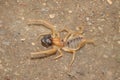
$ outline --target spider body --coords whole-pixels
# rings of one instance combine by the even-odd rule
[[[90,43],[94,44],[94,41],[93,40],[84,38],[82,34],[83,33],[83,29],[82,27],[78,27],[79,30],[75,31],[69,30],[71,29],[65,28],[63,29],[58,31],[58,32],[55,30],[53,25],[48,22],[47,22],[43,20],[29,20],[28,24],[33,25],[42,25],[47,28],[50,29],[52,33],[48,33],[40,34],[38,38],[39,39],[42,35],[43,37],[41,40],[42,45],[45,47],[53,46],[51,47],[53,48],[48,50],[37,52],[32,52],[31,54],[31,58],[41,57],[41,55],[49,55],[53,54],[57,52],[59,52],[59,55],[54,58],[57,59],[63,56],[62,50],[67,52],[72,53],[73,57],[72,55],[72,59],[69,65],[71,66],[74,60],[76,51],[80,49],[84,46],[86,46],[84,45]],[[65,39],[61,39],[60,33],[62,32],[67,32],[67,35],[63,38]]]
[[[64,44],[63,40],[62,40],[59,38],[54,38],[52,39],[53,45],[63,48],[61,47],[64,47]]]

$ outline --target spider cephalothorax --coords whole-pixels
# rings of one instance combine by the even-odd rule
[[[42,39],[41,38],[41,43],[44,47],[48,47],[52,46],[52,39],[51,34],[47,34],[49,35],[44,35]]]

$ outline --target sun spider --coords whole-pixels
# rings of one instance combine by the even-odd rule
[[[51,45],[52,49],[47,50],[38,52],[32,52],[31,54],[31,58],[41,57],[41,55],[48,55],[55,54],[58,50],[59,54],[59,55],[54,58],[57,59],[63,56],[62,50],[67,52],[72,53],[73,57],[72,55],[72,59],[69,65],[70,66],[72,65],[74,60],[76,51],[82,48],[85,44],[90,43],[94,44],[94,41],[92,39],[88,39],[84,38],[83,34],[82,36],[83,32],[83,28],[82,27],[78,27],[78,30],[74,31],[69,29],[65,27],[64,29],[57,31],[55,30],[53,25],[50,23],[43,20],[29,20],[28,23],[28,25],[42,25],[47,28],[51,30],[51,33],[47,33],[41,34],[39,35],[39,39],[42,35],[43,36],[41,40],[41,44],[45,47],[50,47]],[[67,32],[67,33],[64,38],[65,39],[61,39],[60,34],[62,32]]]

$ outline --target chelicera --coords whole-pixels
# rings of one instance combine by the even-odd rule
[[[44,35],[42,39],[41,38],[41,43],[43,46],[49,48],[47,47],[52,46],[53,43],[52,40],[51,34],[47,34],[49,35]]]

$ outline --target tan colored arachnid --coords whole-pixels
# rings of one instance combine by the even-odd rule
[[[41,34],[39,35],[39,39],[42,35],[41,44],[45,47],[53,46],[51,47],[53,48],[48,50],[37,52],[32,52],[31,54],[31,58],[41,57],[41,55],[48,55],[55,54],[57,52],[60,54],[54,58],[57,59],[63,56],[62,50],[68,52],[72,54],[72,59],[69,65],[71,66],[74,60],[75,56],[77,50],[81,49],[84,45],[88,43],[92,43],[92,44],[94,43],[93,40],[89,39],[85,39],[83,35],[82,36],[83,30],[83,28],[79,27],[77,28],[80,30],[74,31],[73,31],[67,28],[61,29],[63,30],[57,31],[55,30],[53,25],[43,20],[29,20],[28,24],[31,25],[42,25],[47,28],[51,30],[51,33],[47,33]],[[66,37],[65,35],[64,39],[61,39],[60,34],[62,32],[67,32]]]

